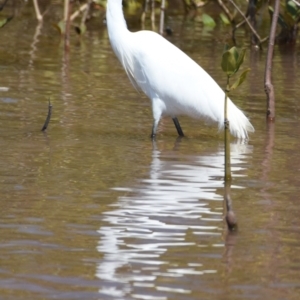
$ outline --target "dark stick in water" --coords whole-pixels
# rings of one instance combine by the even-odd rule
[[[50,121],[51,116],[52,112],[52,105],[50,101],[50,100],[49,98],[48,110],[48,114],[43,127],[42,127],[41,131],[45,131],[47,128]]]

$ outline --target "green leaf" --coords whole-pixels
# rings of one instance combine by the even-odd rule
[[[1,17],[0,21],[0,28],[4,27],[13,17],[12,15],[11,17],[5,18],[2,19]]]
[[[236,69],[236,59],[234,54],[231,47],[231,49],[224,52],[222,58],[221,66],[223,71],[228,75],[226,76],[230,76],[234,74]]]
[[[202,21],[205,27],[206,26],[211,27],[215,27],[216,25],[216,24],[213,18],[208,15],[204,13],[203,13],[202,17]]]
[[[285,20],[281,13],[279,13],[278,20],[279,21],[277,21],[280,26],[285,29],[288,29],[290,27],[286,21]],[[268,8],[271,18],[273,18],[273,14],[274,12],[273,8],[269,6]]]
[[[5,26],[5,25],[7,22],[7,18],[2,18],[4,19],[0,19],[0,28],[4,26]]]
[[[227,16],[222,12],[220,14],[221,21],[222,20],[225,25],[230,25],[231,23]]]
[[[243,59],[243,55],[241,58],[239,53],[236,48],[235,46],[231,48],[223,53],[222,61],[221,65],[224,72],[226,72],[228,76],[231,76],[237,72],[239,67],[237,63],[238,63],[239,59],[241,60]]]
[[[239,53],[236,47],[234,46],[228,51],[232,52],[233,56],[234,54],[235,60],[237,62],[239,57]]]
[[[300,10],[298,8],[294,2],[292,1],[288,1],[286,5],[286,9],[288,14],[294,19],[292,20],[297,20],[299,15]]]
[[[242,64],[243,63],[246,51],[246,48],[242,48],[239,53],[239,54],[236,65],[237,68],[236,71],[237,72]]]
[[[82,22],[79,26],[77,25],[75,26],[75,30],[78,35],[84,35],[87,29],[85,24],[83,23]]]
[[[65,21],[61,20],[59,23],[55,24],[54,25],[55,29],[56,27],[60,33],[61,34],[63,35],[65,32],[66,26]]]
[[[81,23],[80,27],[81,31],[81,35],[84,35],[86,33],[87,29],[86,25],[84,24],[86,23]]]
[[[230,90],[234,90],[238,87],[245,81],[247,74],[250,70],[250,68],[247,68],[249,69],[244,70],[239,77],[230,88]]]

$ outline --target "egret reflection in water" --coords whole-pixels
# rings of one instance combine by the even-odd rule
[[[104,256],[97,268],[96,275],[101,281],[102,285],[99,290],[99,294],[112,296],[116,299],[121,299],[133,293],[137,299],[138,288],[146,288],[155,287],[160,293],[157,299],[162,296],[165,286],[160,286],[157,281],[160,276],[170,278],[174,286],[171,290],[176,292],[180,287],[180,282],[177,278],[184,276],[202,275],[209,272],[217,272],[205,265],[205,260],[197,255],[196,249],[216,245],[208,251],[219,252],[220,247],[224,247],[224,242],[221,236],[224,230],[223,213],[223,200],[224,152],[223,147],[218,147],[214,153],[210,152],[203,155],[184,155],[176,151],[162,152],[154,148],[152,154],[152,160],[149,173],[149,178],[140,179],[134,187],[119,187],[113,188],[123,193],[111,207],[111,209],[103,214],[103,221],[108,224],[99,228],[100,240],[97,250]],[[252,152],[251,146],[243,144],[231,144],[233,177],[241,174],[248,154]],[[188,265],[181,263],[180,255],[190,255],[191,259]],[[180,291],[186,293],[190,291]]]

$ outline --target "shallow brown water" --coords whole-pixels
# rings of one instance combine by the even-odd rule
[[[299,52],[276,48],[274,63],[274,81],[276,93],[276,123],[268,128],[265,122],[265,95],[263,89],[263,77],[265,52],[249,51],[245,65],[252,69],[247,82],[231,97],[249,116],[256,130],[246,145],[232,140],[233,180],[231,190],[234,210],[238,218],[239,230],[234,234],[228,234],[224,220],[223,185],[223,152],[222,135],[216,128],[188,118],[179,118],[187,137],[178,141],[172,121],[163,119],[156,144],[149,139],[152,121],[151,108],[148,100],[133,89],[110,49],[105,28],[100,22],[81,41],[72,35],[70,54],[64,53],[60,38],[48,19],[39,29],[31,16],[24,13],[1,30],[0,61],[0,142],[1,146],[0,173],[1,208],[0,213],[0,299],[220,299],[298,299],[300,292],[300,224],[298,203],[300,186],[299,127]],[[192,22],[182,23],[182,16],[173,16],[174,33],[171,40],[196,60],[221,84],[226,83],[219,65],[226,28],[209,31]],[[46,116],[49,97],[53,105],[53,114],[49,128],[45,134],[40,131]]]

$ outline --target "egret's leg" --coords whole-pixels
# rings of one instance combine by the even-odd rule
[[[151,136],[152,139],[155,139],[156,134],[160,119],[161,119],[163,108],[164,110],[164,104],[159,98],[155,98],[153,99],[152,100],[152,108],[154,121],[153,124]]]
[[[154,118],[153,126],[152,129],[151,138],[154,139],[155,139],[156,134],[160,119],[160,118],[158,119]]]
[[[179,122],[177,118],[178,117],[176,117],[172,118],[172,119],[177,130],[179,136],[184,136],[184,134],[181,127]]]
[[[157,128],[158,124],[155,124],[155,120],[152,127],[152,129],[151,138],[154,139],[155,139],[156,135]]]

